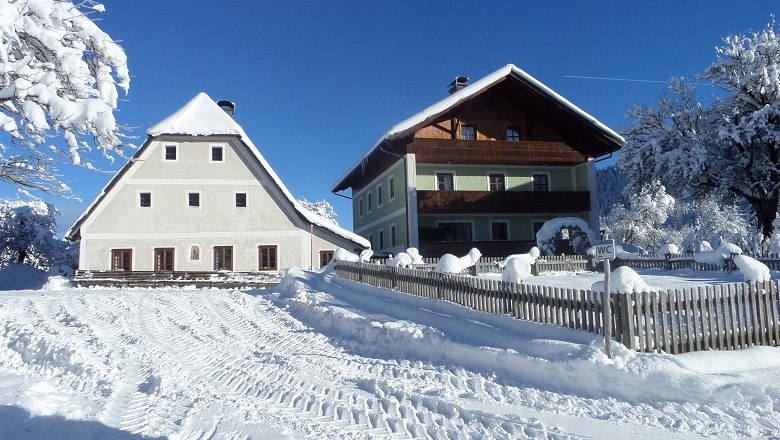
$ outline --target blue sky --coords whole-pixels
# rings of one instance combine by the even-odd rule
[[[754,0],[749,2],[520,1],[448,2],[416,1],[261,1],[243,2],[164,0],[156,2],[106,1],[106,13],[96,14],[100,26],[125,47],[133,80],[116,116],[119,122],[132,127],[138,146],[145,140],[145,130],[183,105],[202,90],[216,100],[227,99],[237,102],[236,118],[295,196],[329,200],[336,208],[341,226],[351,227],[350,202],[330,194],[331,186],[389,127],[447,96],[446,86],[455,76],[466,75],[474,81],[508,63],[515,64],[617,131],[629,124],[624,115],[632,103],[654,104],[665,86],[659,83],[576,79],[570,75],[664,81],[673,76],[691,76],[704,70],[716,57],[715,49],[725,35],[762,29],[777,9],[776,2]],[[83,202],[46,198],[62,209],[61,224],[66,226],[88,205],[123,162],[118,161],[102,173],[63,167],[66,179],[81,197]],[[0,197],[16,197],[13,187],[0,182]]]

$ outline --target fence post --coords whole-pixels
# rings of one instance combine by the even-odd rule
[[[618,312],[620,314],[621,330],[621,340],[622,344],[632,350],[636,350],[637,348],[635,342],[634,332],[633,299],[634,294],[632,293],[618,294],[619,303]]]

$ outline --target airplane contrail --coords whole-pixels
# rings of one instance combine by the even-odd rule
[[[669,84],[669,81],[651,80],[640,79],[620,78],[606,77],[586,76],[568,75],[564,75],[563,78],[584,79],[599,80],[616,81],[635,82],[648,83]],[[712,86],[712,84],[702,83],[696,83],[696,85]]]

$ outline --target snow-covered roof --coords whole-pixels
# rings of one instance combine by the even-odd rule
[[[246,136],[239,124],[213,101],[206,93],[200,92],[180,109],[148,129],[147,134],[154,137],[165,134],[174,135],[206,136],[211,135],[233,135]]]
[[[458,105],[470,99],[503,80],[510,75],[514,75],[578,116],[608,137],[621,144],[625,142],[624,138],[589,114],[572,103],[521,69],[511,63],[503,67],[454,93],[405,120],[397,124],[384,133],[368,151],[333,184],[332,190],[336,191],[352,172],[359,168],[372,152],[380,146],[383,142],[407,135],[412,130],[431,123],[438,117]]]
[[[157,136],[166,135],[204,136],[213,135],[236,135],[247,146],[264,170],[271,178],[298,214],[307,222],[367,248],[372,246],[366,239],[339,226],[328,219],[313,212],[303,207],[290,192],[238,123],[222,109],[204,92],[200,92],[180,109],[147,130],[150,139]],[[66,233],[66,238],[74,239],[82,223],[107,193],[114,183],[133,162],[129,161],[122,170],[116,174],[74,224]],[[148,145],[148,140],[142,149]]]

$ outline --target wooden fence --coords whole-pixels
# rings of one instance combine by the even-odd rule
[[[742,283],[642,294],[610,294],[613,338],[631,349],[643,352],[681,353],[711,349],[738,349],[757,345],[780,346],[780,281],[773,281],[764,284]],[[516,318],[541,323],[547,323],[603,335],[602,295],[588,290],[570,289],[505,282],[492,279],[450,274],[441,274],[419,269],[392,268],[387,266],[346,262],[336,262],[336,274],[343,278],[424,297],[444,300],[489,313],[508,314]]]
[[[563,255],[559,256],[550,256],[540,257],[532,267],[532,274],[537,275],[543,273],[557,271],[591,271],[596,268],[586,256],[578,255]],[[477,276],[481,274],[496,273],[502,273],[502,269],[497,264],[505,259],[501,257],[482,257],[475,265],[464,271],[464,274],[468,274]],[[427,257],[423,259],[423,263],[414,265],[414,269],[427,270],[433,270],[438,262],[438,258],[431,258]],[[371,261],[381,266],[385,266],[387,262],[387,258],[378,258]]]

